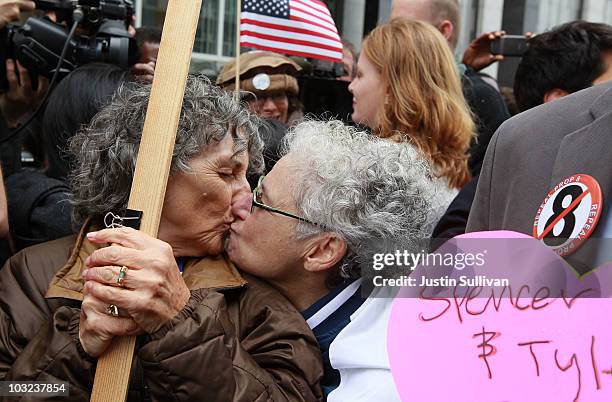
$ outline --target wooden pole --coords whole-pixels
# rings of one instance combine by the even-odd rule
[[[201,0],[169,0],[164,25],[156,67],[146,116],[128,205],[130,209],[143,211],[140,230],[156,238],[159,225],[184,93],[201,6]],[[120,402],[126,400],[136,337],[121,337],[114,339],[110,347],[98,361],[91,397],[92,402]]]
[[[235,67],[236,71],[235,76],[235,87],[234,100],[239,102],[240,84],[240,78],[239,80],[240,72],[240,34],[241,30],[240,26],[241,12],[241,0],[236,0],[237,4],[236,21],[236,41],[235,46],[236,60]]]

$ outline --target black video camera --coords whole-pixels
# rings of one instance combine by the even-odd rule
[[[66,54],[58,73],[60,79],[78,66],[93,62],[104,62],[126,68],[136,63],[138,56],[137,44],[127,30],[134,13],[133,0],[35,0],[37,9],[54,12],[57,19],[56,23],[48,18],[29,17],[23,25],[10,24],[0,31],[0,91],[8,90],[5,62],[8,57],[17,60],[33,75],[53,76],[58,65],[61,54],[69,35],[69,28],[62,24],[72,25],[77,15],[79,16],[79,26],[81,30],[78,36],[70,40]]]
[[[317,59],[301,59],[303,58],[292,57],[303,69],[301,75],[303,77],[309,77],[313,78],[334,80],[343,75],[343,64],[340,62],[335,62]]]
[[[337,118],[347,123],[351,122],[350,116],[352,112],[352,96],[348,90],[348,83],[337,79],[344,74],[343,63],[314,59],[305,60],[301,58],[297,58],[293,57],[292,59],[302,66],[303,70],[298,79],[300,91],[300,100],[304,106],[304,112],[320,119],[326,120],[332,117]]]

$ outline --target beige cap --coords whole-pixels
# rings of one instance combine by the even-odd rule
[[[295,77],[302,69],[298,64],[289,58],[280,54],[269,52],[256,51],[245,53],[240,55],[240,89],[246,91],[252,92],[258,95],[266,92],[283,91],[297,95],[299,91],[297,80]],[[218,85],[229,90],[234,90],[235,86],[236,60],[235,58],[224,66],[217,79]]]

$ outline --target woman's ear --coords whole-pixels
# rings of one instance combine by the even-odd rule
[[[308,271],[313,272],[319,272],[327,270],[336,266],[346,254],[347,250],[347,246],[345,240],[333,233],[325,233],[319,236],[310,244],[304,256],[304,268]]]

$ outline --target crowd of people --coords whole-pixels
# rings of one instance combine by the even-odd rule
[[[505,32],[490,32],[475,39],[458,62],[454,55],[460,18],[458,1],[394,0],[391,19],[372,30],[363,41],[360,54],[345,40],[343,81],[352,97],[352,123],[309,117],[300,99],[300,76],[307,67],[298,59],[267,51],[247,51],[225,65],[214,79],[193,73],[187,80],[157,239],[132,228],[108,225],[108,214],[120,218],[126,211],[162,33],[151,26],[135,30],[140,58],[129,70],[110,64],[89,63],[75,69],[52,88],[41,114],[24,135],[1,146],[4,178],[0,190],[0,235],[4,264],[0,274],[0,381],[68,381],[71,400],[89,400],[98,360],[116,336],[139,336],[127,400],[226,401],[399,401],[387,356],[385,335],[393,299],[365,291],[363,270],[377,245],[390,242],[410,250],[416,240],[431,239],[432,248],[465,231],[508,229],[531,234],[535,213],[551,188],[562,179],[581,172],[597,178],[605,200],[612,195],[611,151],[612,82],[612,26],[575,20],[529,38],[527,51],[520,60],[510,98],[504,97],[495,80],[479,70],[504,58],[491,53],[489,44]],[[19,61],[6,60],[8,90],[0,99],[2,137],[17,127],[37,108],[50,84],[44,76],[32,78]],[[0,29],[36,5],[27,0],[0,0]],[[605,201],[601,220],[592,237],[610,235],[612,224]],[[579,253],[601,256],[598,250],[585,247]]]

